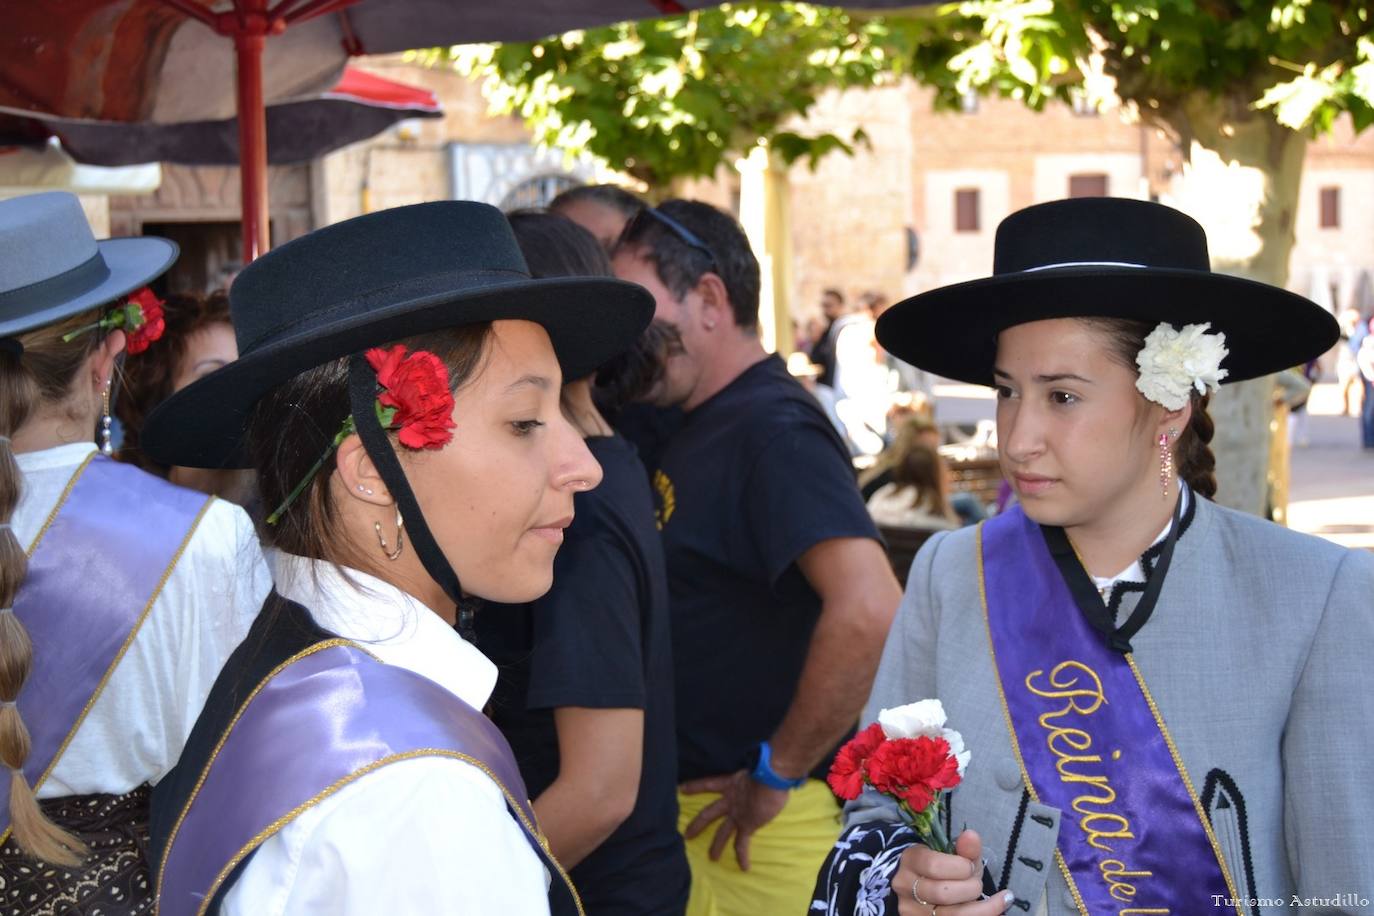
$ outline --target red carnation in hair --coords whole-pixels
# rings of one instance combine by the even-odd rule
[[[864,766],[866,761],[885,740],[885,735],[879,723],[873,723],[848,742],[838,751],[827,778],[827,782],[837,796],[845,800],[854,800],[862,792],[864,781]]]
[[[123,325],[126,335],[126,347],[129,354],[134,355],[144,352],[154,342],[161,338],[165,330],[163,307],[164,303],[147,286],[129,295]]]
[[[939,792],[956,787],[961,782],[957,759],[950,752],[950,745],[944,738],[923,737],[888,740],[880,745],[867,760],[866,767],[868,780],[877,790],[902,800],[915,812],[919,813],[929,806]]]
[[[439,449],[452,440],[454,399],[450,388],[447,367],[435,354],[424,350],[408,353],[403,345],[397,344],[386,350],[376,348],[368,350],[364,355],[376,373],[383,392],[378,396],[379,415],[385,428],[397,431],[400,444],[412,449]]]

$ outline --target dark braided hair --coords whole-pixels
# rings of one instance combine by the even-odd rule
[[[1194,390],[1191,394],[1191,418],[1187,427],[1180,435],[1176,446],[1175,461],[1178,476],[1198,495],[1213,500],[1218,488],[1215,472],[1216,464],[1215,457],[1210,447],[1215,431],[1215,425],[1208,412],[1210,394],[1200,395]],[[1144,346],[1145,338],[1154,330],[1154,325],[1146,322],[1111,318],[1088,318],[1081,321],[1105,333],[1110,343],[1112,356],[1120,362],[1133,370],[1137,368],[1136,357]]]

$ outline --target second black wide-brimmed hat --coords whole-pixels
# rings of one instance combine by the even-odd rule
[[[442,201],[379,211],[325,227],[270,251],[241,272],[229,294],[240,358],[173,395],[153,413],[142,436],[142,448],[162,464],[198,467],[245,467],[248,461],[239,449],[252,408],[264,394],[297,374],[337,358],[417,334],[469,324],[505,319],[531,320],[546,329],[566,379],[582,378],[630,345],[652,319],[654,304],[651,295],[638,285],[605,278],[531,279],[508,222],[498,209],[476,202]]]
[[[998,333],[1014,325],[1054,318],[1107,317],[1182,325],[1211,323],[1211,330],[1224,333],[1229,354],[1223,362],[1228,382],[1253,378],[1301,364],[1331,348],[1340,335],[1334,316],[1301,296],[1267,284],[1211,271],[1205,232],[1195,220],[1165,205],[1119,198],[1079,198],[1036,205],[1013,213],[1001,222],[996,233],[993,276],[927,291],[894,305],[877,321],[876,338],[889,353],[926,371],[955,380],[991,386]]]

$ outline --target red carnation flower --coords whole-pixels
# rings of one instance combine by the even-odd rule
[[[400,444],[413,449],[438,449],[450,442],[455,424],[452,418],[454,402],[446,366],[436,355],[427,351],[417,351],[408,354],[404,346],[397,344],[388,350],[370,349],[365,354],[369,363],[376,372],[379,383],[384,390],[378,397],[379,409],[392,411],[389,422],[382,425],[397,432]]]
[[[852,800],[858,797],[864,786],[864,763],[885,740],[885,735],[879,723],[873,723],[844,745],[838,752],[827,777],[827,782],[837,796],[845,800]]]
[[[920,737],[889,740],[880,745],[866,761],[867,780],[879,791],[904,801],[915,814],[925,810],[942,790],[955,788],[960,782],[957,759],[950,753],[949,743],[942,738]]]
[[[151,344],[161,338],[166,330],[163,309],[164,304],[147,286],[128,296],[123,325],[126,335],[126,346],[128,354],[135,355],[146,351]]]

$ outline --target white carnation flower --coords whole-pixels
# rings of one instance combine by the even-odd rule
[[[1209,333],[1210,324],[1190,324],[1177,331],[1169,323],[1161,322],[1147,337],[1136,359],[1139,372],[1136,386],[1145,398],[1170,410],[1180,410],[1186,405],[1193,390],[1203,395],[1215,391],[1229,372],[1219,366],[1228,354],[1223,333]]]
[[[890,709],[883,709],[880,713],[878,719],[887,739],[926,737],[940,737],[947,718],[939,699],[928,699]]]
[[[956,757],[958,765],[958,773],[962,777],[971,758],[971,751],[966,749],[964,741],[960,732],[950,729],[942,729],[941,735],[949,744],[951,754]]]

